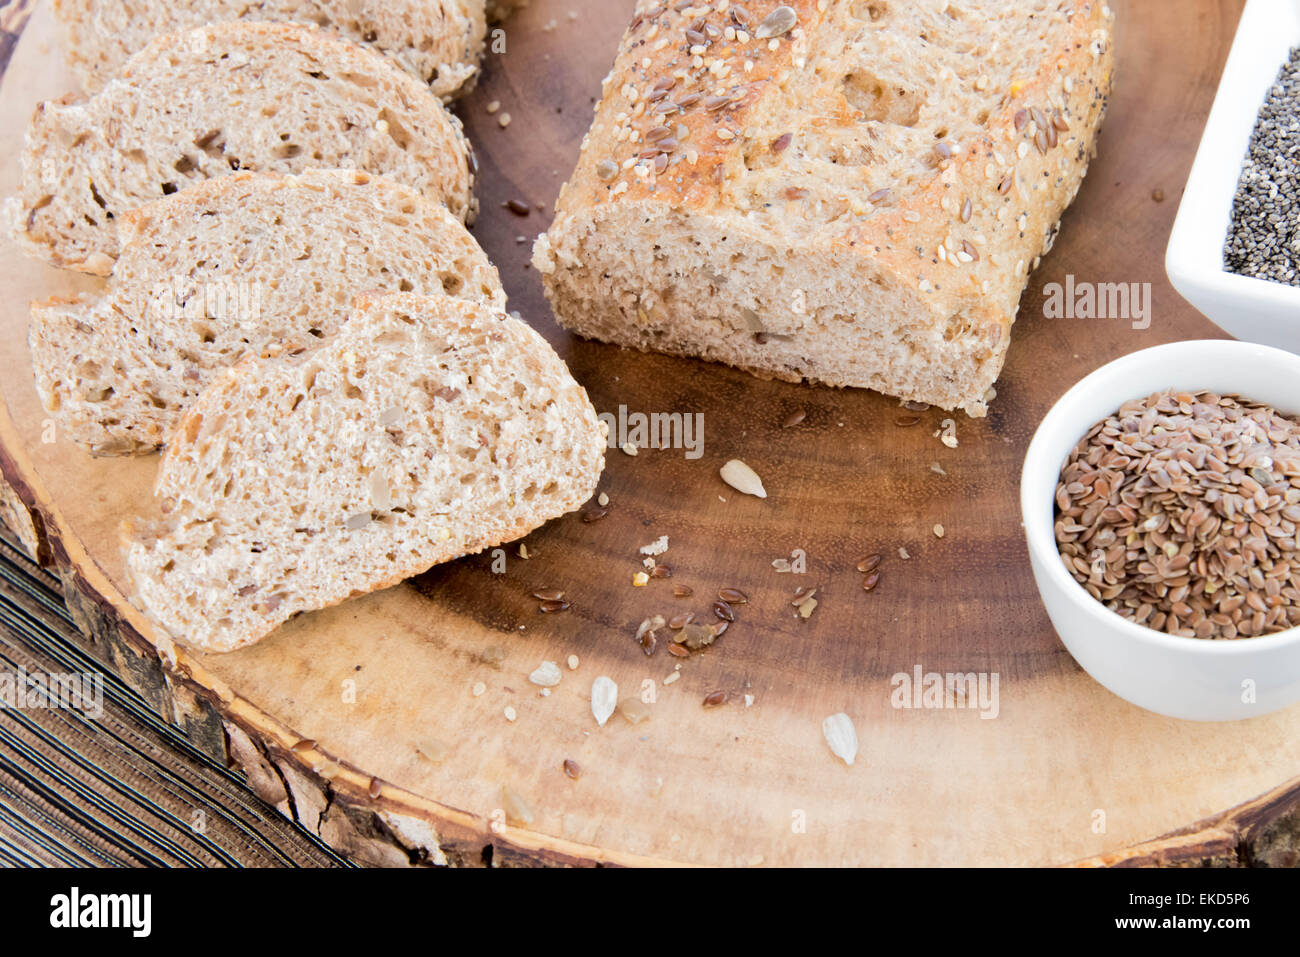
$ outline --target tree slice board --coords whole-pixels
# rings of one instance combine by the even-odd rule
[[[487,553],[447,565],[396,588],[295,620],[256,647],[224,656],[195,655],[160,638],[123,595],[117,526],[147,506],[157,459],[96,460],[48,431],[32,385],[25,333],[28,300],[90,287],[94,281],[25,261],[11,243],[0,248],[0,452],[4,511],[35,553],[62,573],[74,607],[110,666],[132,676],[163,712],[245,769],[258,792],[358,860],[741,865],[994,865],[1233,859],[1241,835],[1277,819],[1300,795],[1300,707],[1232,725],[1191,724],[1148,714],[1109,694],[1079,669],[1053,634],[1031,579],[1016,502],[1021,459],[1037,422],[1068,385],[1114,357],[1165,341],[1223,335],[1176,295],[1163,277],[1163,249],[1240,10],[1240,0],[1122,3],[1118,83],[1098,158],[1055,249],[1032,277],[997,400],[984,421],[955,417],[957,449],[935,437],[946,415],[928,410],[914,427],[898,427],[899,403],[879,395],[759,381],[735,370],[578,341],[557,328],[527,258],[572,163],[633,0],[536,0],[505,24],[478,89],[459,106],[482,164],[478,237],[499,267],[514,307],[551,340],[602,412],[702,414],[702,456],[678,449],[611,451],[601,488],[612,501],[603,521],[564,517],[506,550],[504,574]],[[0,96],[1,190],[13,190],[24,126],[36,101],[71,90],[47,6],[38,6],[14,54]],[[1154,321],[1143,331],[1121,321],[1044,319],[1043,287],[1070,274],[1085,282],[1152,282]],[[643,618],[693,611],[705,619],[719,587],[746,591],[736,622],[710,650],[681,664],[661,648],[648,658],[634,639]],[[894,708],[893,676],[916,670],[998,675],[997,717],[974,710]],[[625,697],[653,697],[647,721],[595,724],[588,700],[597,675],[613,677]],[[822,718],[842,710],[854,719],[862,750],[851,768],[834,757],[822,737]],[[765,479],[768,499],[737,495],[717,475],[726,460],[741,457]],[[665,534],[673,577],[633,587],[642,547]],[[564,680],[545,698],[527,677],[545,659],[562,664]],[[880,587],[866,594],[854,565],[870,552],[884,555]],[[533,591],[563,588],[573,608],[543,616]],[[789,603],[797,587],[818,587],[819,607],[803,621]],[[771,562],[804,554],[805,574],[779,574]],[[507,199],[531,204],[526,218],[502,207]],[[701,703],[717,689],[731,696],[716,709]],[[567,759],[582,768],[576,781],[561,770]]]

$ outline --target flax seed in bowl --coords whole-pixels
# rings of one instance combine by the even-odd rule
[[[1057,485],[1055,536],[1065,567],[1095,600],[1139,625],[1185,638],[1232,639],[1265,636],[1300,624],[1300,423],[1262,404],[1216,393],[1163,390],[1143,399],[1131,400],[1092,428],[1069,455]]]
[[[1300,464],[1300,355],[1234,340],[1177,343],[1135,353],[1105,366],[1073,387],[1043,419],[1026,456],[1020,495],[1031,565],[1052,625],[1076,661],[1102,685],[1135,705],[1173,717],[1197,720],[1229,720],[1257,716],[1300,701],[1300,574],[1297,570]]]

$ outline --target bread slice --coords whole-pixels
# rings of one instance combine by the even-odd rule
[[[346,319],[356,292],[367,290],[444,294],[501,307],[506,301],[497,272],[465,227],[442,206],[393,181],[356,171],[310,171],[299,176],[242,173],[200,183],[120,218],[121,253],[104,292],[33,304],[29,339],[37,389],[61,436],[86,445],[96,454],[146,453],[159,447],[181,414],[218,371],[269,349],[295,354],[315,348],[335,335]]]
[[[476,77],[485,35],[485,0],[265,0],[255,3],[239,0],[54,0],[54,13],[60,24],[67,60],[86,92],[96,92],[121,71],[127,60],[159,34],[175,33],[208,24],[236,19],[311,24],[338,33],[352,42],[369,47],[428,85],[437,96],[448,99],[464,91]]]
[[[117,220],[134,209],[200,181],[244,170],[295,173],[311,168],[359,169],[394,179],[445,205],[461,220],[471,213],[472,159],[460,125],[420,83],[382,57],[319,30],[290,25],[236,21],[157,38],[131,60],[122,76],[89,100],[68,99],[41,104],[28,130],[20,190],[10,213],[15,236],[32,250],[59,265],[106,276],[118,251]]]
[[[127,566],[140,606],[172,637],[202,651],[228,651],[256,642],[292,616],[395,584],[442,562],[513,540],[584,503],[593,494],[603,467],[607,435],[585,393],[547,343],[527,325],[494,308],[451,298],[400,294],[359,299],[351,319],[338,336],[315,352],[291,361],[245,360],[212,385],[186,413],[165,455],[155,487],[164,519],[152,533],[126,528]]]
[[[1094,0],[966,0],[959,2],[764,0],[724,9],[642,3],[607,81],[575,173],[561,193],[553,226],[536,244],[534,261],[562,325],[582,335],[631,347],[721,361],[772,378],[860,387],[981,416],[1007,350],[1010,330],[1029,272],[1054,239],[1061,215],[1081,187],[1107,100],[1112,72],[1111,10]]]

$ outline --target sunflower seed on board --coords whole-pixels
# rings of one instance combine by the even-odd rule
[[[798,16],[795,10],[786,4],[776,8],[764,18],[754,30],[752,36],[758,40],[767,40],[781,36],[787,33],[797,25]]]
[[[561,670],[554,661],[545,660],[529,676],[529,681],[536,686],[547,688],[554,687],[560,683],[562,676]]]
[[[603,727],[616,709],[618,700],[618,686],[611,678],[602,675],[596,678],[593,682],[591,693],[591,706],[592,712],[599,726]]]
[[[825,718],[822,723],[823,735],[832,752],[849,766],[853,765],[857,755],[859,746],[856,731],[852,721],[847,714],[840,712]]]
[[[727,462],[720,470],[720,476],[728,485],[742,493],[763,499],[768,496],[760,478],[750,467],[740,460],[734,459]]]

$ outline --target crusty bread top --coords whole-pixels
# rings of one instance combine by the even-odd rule
[[[41,104],[28,131],[21,190],[11,226],[32,252],[65,267],[106,275],[118,250],[115,218],[195,182],[246,169],[294,174],[313,167],[360,169],[393,178],[442,203],[463,220],[472,214],[472,158],[458,119],[447,112],[423,84],[382,57],[318,29],[284,24],[234,21],[157,38],[127,63],[122,75],[89,100],[70,98]]]
[[[120,71],[127,59],[156,36],[233,19],[302,23],[335,31],[354,43],[369,46],[427,84],[437,96],[447,99],[459,93],[475,77],[485,34],[484,0],[263,0],[254,4],[243,0],[54,0],[54,12],[61,25],[68,59],[86,92],[95,92]]]
[[[1002,349],[1032,262],[1048,245],[1086,167],[1108,96],[1112,65],[1110,9],[1094,0],[970,0],[960,3],[884,0],[755,2],[718,7],[642,1],[609,76],[577,169],[558,199],[555,224],[538,249],[541,269],[575,251],[566,234],[673,215],[718,217],[771,249],[850,248],[933,301],[935,315],[964,312],[988,337],[992,354]],[[793,11],[794,28],[764,40],[759,26],[780,8]]]

